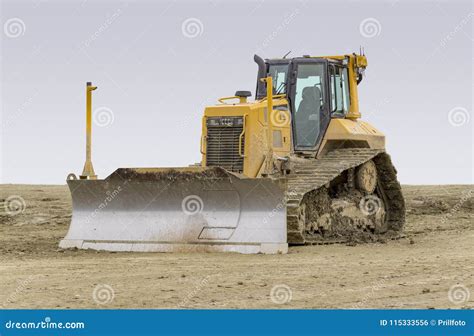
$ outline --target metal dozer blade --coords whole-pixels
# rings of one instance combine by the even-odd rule
[[[60,242],[60,247],[65,248],[75,247],[114,251],[157,251],[161,252],[186,251],[227,251],[245,253],[287,253],[286,208],[283,203],[284,193],[278,184],[270,179],[253,179],[241,178],[220,168],[209,168],[192,167],[188,168],[164,169],[157,168],[119,169],[104,180],[67,180],[72,195],[73,213],[68,235]]]
[[[72,197],[73,212],[70,227],[66,236],[60,243],[60,248],[73,248],[118,251],[166,252],[209,251],[224,251],[244,253],[286,253],[288,249],[284,189],[278,182],[269,178],[246,178],[217,167],[211,168],[194,167],[180,168],[120,168],[103,180],[97,179],[91,162],[91,93],[97,88],[88,82],[86,88],[86,160],[83,172],[78,180],[74,174],[69,175],[67,181]]]

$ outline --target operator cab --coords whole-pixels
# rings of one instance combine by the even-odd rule
[[[327,128],[331,118],[344,118],[349,110],[350,101],[347,62],[323,58],[312,58],[306,57],[289,59],[263,60],[256,55],[255,60],[259,66],[259,79],[270,75],[273,80],[273,95],[279,95],[284,94],[289,102],[292,119],[292,129],[295,151],[308,151],[312,152],[317,150]],[[256,97],[260,99],[265,97],[265,84],[258,81]]]

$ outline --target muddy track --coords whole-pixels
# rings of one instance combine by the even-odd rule
[[[378,177],[379,182],[383,191],[386,207],[387,205],[388,225],[389,229],[395,231],[401,231],[405,223],[406,207],[402,192],[401,186],[397,179],[397,172],[392,163],[389,155],[385,153],[381,153],[374,158],[374,161],[377,167]]]
[[[401,231],[405,220],[405,206],[401,188],[396,176],[396,171],[391,162],[389,155],[382,150],[359,148],[349,148],[332,151],[322,158],[302,161],[295,164],[294,173],[288,177],[286,198],[287,204],[288,242],[293,245],[310,244],[324,244],[343,243],[348,242],[346,238],[319,238],[305,236],[305,222],[302,213],[303,200],[308,193],[315,192],[323,188],[347,170],[355,168],[368,161],[373,159],[377,167],[379,184],[382,191],[387,209],[389,230],[394,231]],[[390,239],[395,237],[392,233],[386,237]]]

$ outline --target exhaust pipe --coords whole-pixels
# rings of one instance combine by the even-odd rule
[[[266,71],[267,73],[265,61],[259,56],[255,54],[254,57],[254,61],[257,63],[258,67],[257,85],[256,92],[256,99],[261,99],[265,97],[266,96],[266,92],[265,83],[260,80],[264,79],[266,76]]]

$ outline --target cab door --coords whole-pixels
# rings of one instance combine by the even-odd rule
[[[292,124],[294,151],[317,151],[320,143],[329,124],[330,118],[330,108],[327,97],[329,92],[327,66],[327,60],[315,58],[298,58],[293,60],[290,65],[289,88],[288,93],[292,114]]]

